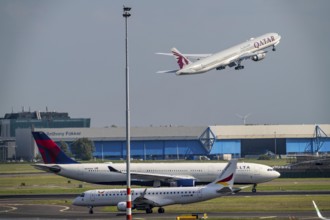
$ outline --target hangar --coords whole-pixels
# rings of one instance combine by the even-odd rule
[[[269,151],[277,155],[286,155],[312,153],[326,154],[330,152],[330,124],[321,124],[319,125],[223,125],[192,127],[182,126],[140,127],[131,127],[131,156],[135,159],[151,160],[156,159],[187,159],[197,156],[206,156],[212,159],[225,154],[231,154],[234,158],[247,157],[253,155],[259,155]],[[69,144],[79,138],[86,137],[93,141],[95,148],[94,157],[98,158],[117,159],[121,159],[126,157],[126,136],[125,127],[111,127],[109,128],[70,128],[34,129],[37,131],[43,131],[56,141],[64,141]],[[32,143],[31,148],[35,156],[37,152],[36,146],[32,138],[30,129],[17,129],[16,134],[17,147],[27,147],[27,143]]]

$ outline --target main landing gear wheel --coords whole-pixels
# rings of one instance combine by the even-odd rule
[[[92,206],[90,207],[89,208],[89,214],[93,214],[93,206]]]
[[[239,65],[235,67],[235,71],[236,70],[244,69],[244,66],[243,65]]]
[[[147,208],[146,211],[147,215],[148,214],[154,213],[153,212],[152,208]]]
[[[158,213],[164,213],[165,212],[164,208],[160,207],[158,210]]]
[[[257,184],[254,184],[252,190],[253,193],[256,193],[257,192],[256,188]]]

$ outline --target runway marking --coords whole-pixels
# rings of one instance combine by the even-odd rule
[[[5,213],[10,212],[16,210],[17,210],[17,208],[13,206],[4,205],[0,207],[5,207],[10,208],[8,210],[4,210],[0,211],[0,213]]]
[[[11,209],[7,210],[0,211],[0,213],[9,212],[19,209],[16,207],[13,206],[36,206],[34,205],[39,206],[53,206],[61,208],[61,207],[63,208],[58,211],[63,212],[64,212],[70,209],[70,208],[71,207],[67,206],[52,204],[9,204],[1,206],[3,207],[7,207]],[[13,205],[11,206],[8,205]]]
[[[277,218],[277,216],[267,216],[263,217],[260,217],[260,219],[266,219]]]
[[[65,207],[59,211],[61,212],[64,212],[70,209],[70,207],[68,206],[61,206],[59,207]]]

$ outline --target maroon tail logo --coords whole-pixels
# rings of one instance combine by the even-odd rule
[[[189,62],[185,57],[178,53],[174,51],[172,52],[175,57],[176,55],[177,62],[181,70],[185,65],[187,65],[189,64]]]

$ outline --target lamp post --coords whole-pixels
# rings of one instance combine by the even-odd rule
[[[127,153],[126,162],[127,184],[127,193],[126,214],[126,219],[128,220],[132,220],[132,212],[131,191],[131,186],[130,165],[130,118],[129,97],[129,77],[128,56],[128,47],[127,26],[127,20],[131,15],[129,11],[131,10],[131,7],[129,7],[123,6],[123,16],[125,19],[125,50],[126,48],[125,56],[126,60],[125,64],[126,68],[125,67],[126,77],[126,155]]]

